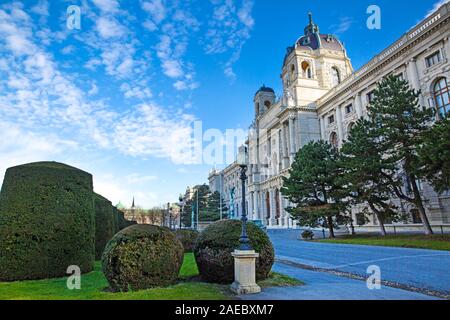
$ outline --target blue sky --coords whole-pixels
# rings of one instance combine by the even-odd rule
[[[356,70],[421,20],[443,0],[382,1],[222,0],[72,0],[49,1],[43,0],[11,1],[0,0],[0,179],[7,167],[29,162],[45,160],[61,161],[93,173],[95,190],[113,201],[129,205],[134,195],[138,205],[149,207],[176,200],[187,186],[206,182],[210,165],[193,164],[186,152],[192,148],[193,121],[202,121],[203,129],[247,129],[253,118],[253,94],[264,83],[281,93],[279,76],[285,51],[300,37],[307,22],[307,13],[311,11],[322,33],[335,33],[344,43]],[[382,30],[368,30],[366,8],[373,3],[381,8]],[[78,5],[81,9],[81,30],[71,30],[66,27],[68,5]]]

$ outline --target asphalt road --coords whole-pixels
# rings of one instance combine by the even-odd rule
[[[268,232],[274,244],[277,259],[286,260],[300,264],[324,269],[337,270],[368,277],[367,268],[371,266],[379,266],[382,280],[428,290],[438,291],[450,295],[450,252],[418,249],[365,246],[321,243],[317,242],[306,242],[297,239],[300,233],[298,230],[270,230]]]
[[[273,268],[273,271],[278,272],[303,281],[306,285],[295,287],[281,287],[265,288],[261,294],[240,296],[239,298],[243,300],[438,300],[438,298],[420,293],[383,286],[379,289],[373,290],[369,290],[364,281],[350,279],[333,275],[327,273],[311,271],[276,263]]]

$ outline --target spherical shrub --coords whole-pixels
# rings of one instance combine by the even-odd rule
[[[304,230],[301,235],[304,240],[313,240],[314,236],[314,233],[310,230]]]
[[[176,238],[172,232],[160,227],[151,225],[133,225],[117,233],[107,245],[102,256],[102,264],[103,272],[109,283],[112,290],[115,291],[127,292],[129,290],[139,290],[174,284],[178,277],[183,260],[184,252],[182,244]]]
[[[185,229],[181,229],[183,230],[176,230],[175,233],[176,237],[182,244],[184,248],[185,252],[192,252],[194,248],[195,243],[199,235],[199,232],[195,230]]]
[[[95,217],[95,227],[96,225],[95,238],[96,260],[101,259],[102,254],[105,247],[107,243],[111,240],[115,233],[114,230],[114,220],[113,216],[112,203],[108,200],[100,195],[94,193]]]
[[[93,270],[95,249],[94,245],[95,227],[94,208],[92,198],[93,191],[92,184],[92,176],[88,173],[61,163],[49,162],[38,162],[9,168],[6,172],[0,196],[0,281],[9,281],[50,278],[64,276],[68,267],[72,265],[78,265],[83,273]]]
[[[234,259],[231,254],[236,249],[239,247],[239,239],[241,234],[242,222],[235,220],[224,220],[213,224],[207,227],[199,236],[194,249],[194,253],[201,276],[205,281],[217,283],[230,283],[234,281]],[[259,255],[256,261],[256,276],[257,280],[262,280],[267,278],[274,262],[274,250],[271,242],[267,234],[254,224],[248,223],[247,233],[252,247]]]

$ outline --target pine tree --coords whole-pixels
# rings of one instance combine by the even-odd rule
[[[189,193],[186,193],[185,198],[185,203],[182,214],[181,218],[182,222],[185,227],[195,227],[197,220],[197,212],[198,214],[198,221],[215,221],[214,219],[216,214],[209,211],[208,204],[211,193],[210,189],[208,185],[204,184],[205,185],[199,185],[194,187],[194,193],[191,199]],[[194,225],[192,225],[192,212],[194,212]]]
[[[380,149],[383,153],[383,163],[388,167],[395,163],[400,170],[384,171],[384,175],[390,186],[398,198],[411,204],[417,208],[422,220],[426,234],[433,233],[424,208],[424,200],[419,190],[418,181],[424,174],[420,170],[418,151],[422,134],[427,131],[434,114],[433,109],[425,109],[419,105],[419,92],[411,88],[407,82],[395,76],[388,76],[378,86],[374,93],[375,97],[368,108],[370,121]],[[401,186],[404,181],[406,176],[407,187],[405,192]]]
[[[437,192],[442,193],[450,189],[450,117],[437,122],[430,130],[423,135],[419,152],[421,168],[426,179],[434,188]]]
[[[287,209],[294,219],[298,219],[301,225],[313,227],[322,226],[327,227],[330,232],[330,238],[334,238],[334,227],[337,222],[343,222],[345,209],[340,198],[337,197],[340,188],[336,183],[339,173],[338,162],[338,154],[337,150],[325,142],[321,141],[319,142],[312,142],[302,148],[297,154],[294,162],[289,172],[289,178],[283,178],[284,182],[281,191],[283,195],[296,206]]]
[[[343,195],[347,195],[352,206],[359,204],[369,206],[358,214],[372,214],[376,216],[380,224],[380,231],[382,236],[386,236],[385,221],[395,221],[399,216],[395,207],[389,203],[390,198],[392,195],[388,179],[383,175],[386,171],[391,172],[395,171],[395,164],[383,161],[383,151],[377,141],[377,137],[368,120],[360,119],[352,129],[350,133],[349,139],[342,147],[339,162],[343,174],[338,177],[338,182],[343,188]]]
[[[209,220],[211,221],[215,221],[220,220],[220,214],[222,210],[222,219],[226,219],[228,216],[228,209],[223,198],[221,200],[221,196],[219,192],[215,191],[215,192],[211,193],[208,199],[207,210],[212,213],[213,213],[213,220]]]

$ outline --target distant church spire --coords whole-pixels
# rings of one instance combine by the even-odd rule
[[[132,203],[132,207],[130,208],[135,208],[135,198],[133,197]]]
[[[314,33],[320,33],[319,30],[319,26],[314,23],[312,14],[310,11],[308,14],[309,19],[309,23],[307,27],[305,29],[305,35],[307,36]]]

